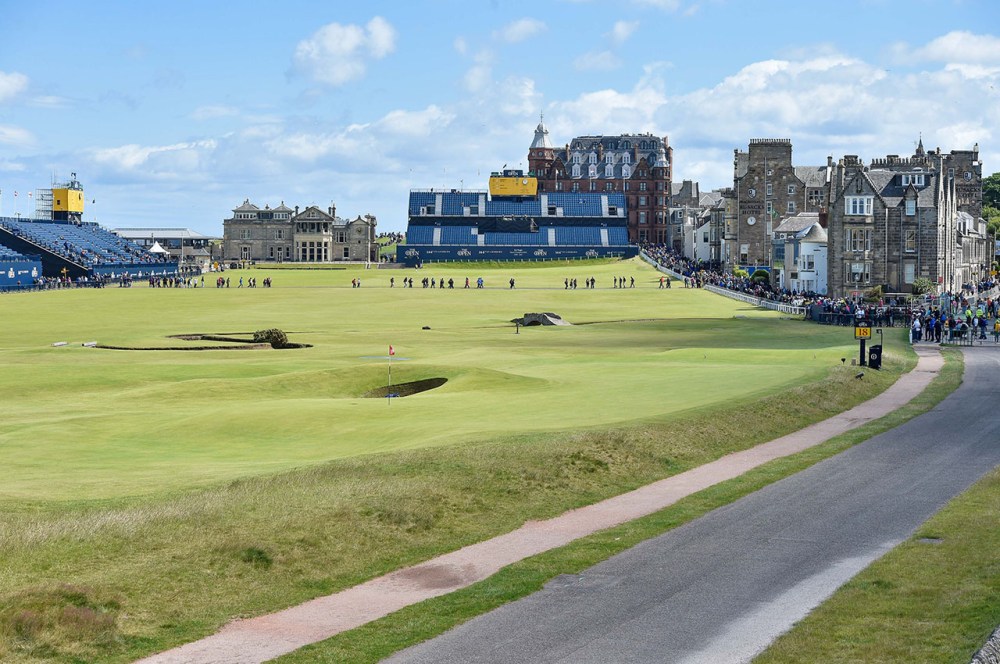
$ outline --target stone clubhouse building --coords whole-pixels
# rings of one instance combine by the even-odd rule
[[[241,205],[233,209],[231,218],[223,220],[223,257],[224,261],[255,262],[305,262],[312,263],[349,262],[377,262],[376,219],[371,215],[358,216],[353,221],[336,216],[336,208],[332,205],[325,211],[316,206],[310,206],[300,211],[299,206],[291,209],[283,203],[274,208],[267,206],[261,208],[246,199]]]

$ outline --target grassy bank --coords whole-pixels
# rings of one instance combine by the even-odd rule
[[[885,369],[859,382],[840,360],[857,352],[849,330],[804,324],[693,289],[657,290],[659,275],[637,261],[488,272],[484,291],[388,288],[389,274],[376,271],[276,273],[274,289],[114,289],[39,293],[5,300],[11,323],[0,329],[0,387],[6,396],[0,438],[5,455],[5,482],[0,488],[0,658],[9,661],[124,661],[211,633],[232,617],[267,612],[340,589],[408,564],[670,475],[837,413],[885,389],[914,359],[902,344],[888,350]],[[312,348],[292,351],[102,351],[78,346],[81,340],[147,347],[177,343],[169,334],[243,332],[279,326]],[[442,387],[389,403],[362,395],[385,384],[387,344],[395,344],[394,382],[447,378]],[[580,326],[514,331],[508,320],[529,311],[554,311]],[[562,279],[594,277],[609,284],[613,275],[635,276],[638,288],[565,291]],[[464,270],[434,270],[435,275],[460,279]],[[351,275],[364,277],[364,288],[350,288]],[[419,280],[426,271],[393,271]],[[519,281],[515,292],[504,287],[510,275]]]
[[[946,363],[942,372],[925,391],[906,406],[887,416],[798,454],[776,460],[743,475],[695,494],[660,512],[587,537],[571,544],[512,565],[490,578],[463,590],[409,607],[377,621],[299,650],[276,660],[285,664],[312,662],[376,662],[397,651],[433,637],[473,617],[542,589],[548,581],[561,574],[575,574],[639,543],[668,531],[851,447],[931,409],[961,384],[961,354],[946,352]],[[884,661],[878,657],[828,658],[812,656],[814,651],[802,649],[798,659],[787,658],[785,650],[769,661],[836,661],[867,662]],[[905,642],[910,636],[905,630],[883,630],[880,637],[885,641]],[[816,635],[824,634],[821,621],[816,623]],[[931,657],[904,661],[939,661]],[[994,503],[1000,493],[994,486],[992,497]],[[981,631],[981,626],[970,626],[970,632]],[[980,604],[981,598],[969,597]],[[989,533],[992,542],[997,533]]]

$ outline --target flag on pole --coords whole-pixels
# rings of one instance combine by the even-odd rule
[[[394,356],[395,353],[392,345],[389,345],[389,349],[388,352],[390,356]]]

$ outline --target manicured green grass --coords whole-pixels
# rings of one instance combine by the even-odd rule
[[[0,329],[0,387],[5,395],[0,430],[5,472],[0,491],[0,561],[0,660],[123,661],[210,633],[233,617],[270,611],[351,585],[393,569],[644,484],[824,418],[880,392],[914,361],[899,332],[890,331],[885,370],[860,383],[839,359],[857,354],[850,330],[809,325],[693,289],[657,290],[659,275],[638,261],[470,270],[469,266],[436,266],[431,270],[229,271],[232,288],[80,290],[3,296],[5,323]],[[247,331],[278,327],[312,348],[286,351],[113,351],[80,347],[89,340],[117,346],[179,346],[173,334]],[[393,382],[445,377],[444,387],[390,402],[360,396],[386,382],[388,344],[394,344]],[[583,326],[514,329],[509,319],[533,311],[553,311]],[[423,276],[457,280],[482,275],[487,289],[420,289]],[[273,289],[236,289],[240,275],[276,279]],[[599,289],[564,291],[563,279],[597,277]],[[612,276],[636,277],[636,289],[611,289]],[[419,287],[400,289],[402,276],[413,276]]]
[[[637,277],[642,288],[564,291],[561,283],[569,268],[512,272],[523,287],[456,290],[387,288],[389,279],[402,271],[278,272],[274,289],[117,289],[53,292],[7,299],[8,323],[0,332],[0,354],[5,368],[0,385],[6,395],[0,433],[8,474],[0,490],[0,500],[67,500],[109,498],[182,489],[354,455],[491,438],[514,432],[527,434],[653,421],[696,407],[751,398],[822,378],[830,366],[854,344],[845,330],[804,325],[696,290],[650,288],[659,276],[635,261],[624,264],[591,266],[603,283],[619,272]],[[113,346],[158,347],[196,345],[167,337],[182,333],[245,332],[277,326],[313,348],[287,351],[133,352],[82,348],[79,343],[93,340]],[[449,381],[443,388],[391,403],[359,397],[387,381],[386,348],[396,348],[392,379],[399,382],[442,376]],[[554,311],[573,323],[602,322],[598,324],[515,331],[509,319],[530,311]],[[504,281],[507,272],[487,279],[489,285]],[[51,348],[55,341],[71,341],[70,347]],[[362,278],[362,288],[349,288],[354,277]],[[457,275],[441,268],[434,278]],[[268,272],[251,270],[260,283]],[[232,284],[240,272],[228,271]]]
[[[797,454],[773,461],[736,478],[702,491],[652,515],[603,531],[556,549],[509,566],[488,579],[460,591],[422,602],[363,626],[299,650],[276,660],[285,664],[300,662],[377,662],[391,654],[431,638],[478,615],[542,589],[547,582],[561,574],[575,574],[630,547],[682,525],[872,437],[933,408],[960,384],[962,372],[961,354],[947,351],[945,367],[932,384],[909,404],[891,414]],[[816,656],[816,652],[836,652],[837,642],[832,643],[822,619],[813,621],[813,628],[805,642],[797,641],[765,661],[825,661],[882,662],[877,652],[841,659]],[[949,583],[964,585],[979,581],[986,571],[993,574],[991,590],[979,597],[971,593],[964,595],[965,606],[951,608],[959,615],[971,605],[979,608],[997,595],[995,562],[988,547],[978,556],[979,564],[941,580],[937,587],[947,593]],[[963,537],[974,536],[976,544],[991,544],[998,538],[996,531],[972,533],[977,524],[967,523],[960,529]],[[902,629],[880,631],[881,642],[905,643],[911,635]],[[989,615],[971,625],[951,625],[979,637],[984,625],[991,625]],[[991,500],[997,512],[997,483],[977,500]],[[934,569],[914,561],[917,575],[930,573]],[[917,657],[903,661],[939,661],[933,657]],[[851,615],[851,603],[844,605],[844,615]],[[972,587],[982,591],[982,584]]]

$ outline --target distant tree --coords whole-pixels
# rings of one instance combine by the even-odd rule
[[[864,292],[864,300],[870,302],[877,302],[882,299],[883,293],[882,286],[876,286]]]
[[[930,292],[934,287],[933,281],[925,277],[919,277],[914,280],[912,286],[914,294],[919,295]]]
[[[741,268],[735,268],[733,271],[733,275],[738,278],[747,278],[749,275],[747,271]]]
[[[1000,230],[1000,209],[991,205],[984,205],[983,210],[983,218],[986,219],[988,231],[991,235],[997,235]]]
[[[1000,211],[1000,172],[991,175],[983,180],[983,202],[984,206],[989,206]]]
[[[770,275],[768,271],[763,269],[759,269],[754,271],[750,278],[756,282],[765,282],[765,283],[770,281]]]

